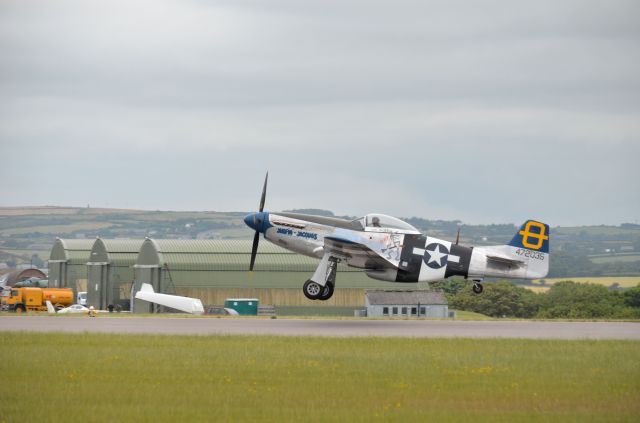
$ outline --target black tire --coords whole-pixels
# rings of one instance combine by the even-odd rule
[[[312,280],[307,280],[303,286],[303,292],[306,297],[311,300],[315,300],[319,298],[319,297],[323,292],[323,287],[315,282],[311,281]]]
[[[22,304],[17,304],[14,310],[14,312],[19,314],[27,312],[26,311],[26,307]]]
[[[327,283],[322,291],[320,296],[317,298],[320,300],[325,301],[331,298],[334,292],[334,284],[329,282],[327,282]]]
[[[481,294],[483,291],[483,285],[479,283],[474,283],[473,288],[472,288],[474,293],[477,294]]]

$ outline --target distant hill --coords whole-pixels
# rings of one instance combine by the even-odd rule
[[[159,239],[251,239],[254,233],[244,225],[243,218],[248,212],[196,212],[156,211],[98,208],[42,206],[38,207],[0,207],[0,262],[29,262],[34,252],[45,258],[56,237],[90,239],[99,236],[103,238],[142,238],[147,236]],[[552,253],[550,277],[581,276],[640,276],[640,225],[626,223],[618,226],[555,227],[551,229],[551,249]],[[484,245],[507,243],[517,230],[513,223],[485,225],[467,225],[459,221],[431,220],[418,217],[403,218],[422,232],[444,239],[454,240],[459,227],[461,232],[460,243],[467,245]],[[335,217],[334,213],[328,210],[308,208],[287,210],[291,212]]]

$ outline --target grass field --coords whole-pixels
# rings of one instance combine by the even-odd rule
[[[640,254],[633,254],[623,255],[617,254],[619,255],[614,255],[595,257],[591,257],[590,260],[594,263],[600,264],[604,263],[621,262],[631,262],[640,261]]]
[[[548,286],[536,286],[526,285],[522,285],[523,288],[530,290],[537,293],[543,293],[549,290],[551,288]]]
[[[613,236],[623,234],[636,233],[640,233],[640,228],[624,228],[616,226],[609,226],[601,225],[599,226],[586,226],[564,227],[554,227],[552,230],[555,235],[577,235],[583,232],[593,236]]]
[[[94,230],[112,227],[113,223],[91,222],[80,222],[67,225],[34,226],[12,229],[5,229],[1,232],[8,235],[14,235],[38,232],[49,234],[71,233],[76,231],[85,230]]]
[[[240,336],[137,336],[86,334],[71,335],[51,334],[0,333],[1,373],[2,377],[0,421],[249,421],[362,421],[381,420],[404,421],[596,421],[637,421],[640,410],[640,343],[629,341],[565,341],[353,338],[344,339]]]
[[[640,275],[635,277],[575,277],[553,278],[545,278],[544,280],[547,285],[552,285],[558,282],[570,280],[579,283],[588,283],[599,284],[607,286],[617,283],[622,287],[627,288],[634,287],[640,284]],[[534,283],[539,283],[541,280],[535,280]]]

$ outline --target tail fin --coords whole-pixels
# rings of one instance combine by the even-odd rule
[[[512,239],[507,245],[498,245],[482,247],[474,247],[474,252],[486,256],[486,264],[480,263],[476,269],[471,266],[469,274],[479,278],[488,277],[523,279],[539,279],[547,276],[549,268],[549,226],[538,221],[528,220],[521,226]]]
[[[549,243],[550,231],[548,225],[534,220],[527,220],[520,228],[508,245],[518,248],[520,248],[537,251],[543,253],[549,253]]]

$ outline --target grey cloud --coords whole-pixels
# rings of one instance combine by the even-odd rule
[[[64,193],[42,185],[38,178],[15,179],[17,164],[0,168],[0,177],[12,183],[1,201],[7,203],[80,203],[108,201],[93,188],[118,181],[118,190],[110,190],[109,205],[160,208],[245,209],[255,202],[250,193],[268,167],[277,182],[271,194],[274,208],[322,207],[353,215],[373,210],[398,214],[488,222],[518,221],[539,215],[553,223],[615,223],[638,220],[640,177],[634,158],[639,155],[640,74],[638,4],[626,1],[602,2],[586,1],[518,3],[505,1],[377,2],[217,1],[47,2],[12,1],[0,5],[0,52],[6,65],[0,69],[0,153],[4,156],[30,156],[42,171],[72,181],[76,172],[93,173],[93,183],[78,183]],[[143,191],[130,188],[142,175],[160,178],[164,185]]]

